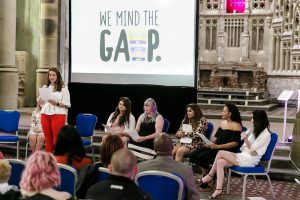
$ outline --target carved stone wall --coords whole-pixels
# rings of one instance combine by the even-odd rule
[[[16,51],[16,66],[19,72],[18,73],[18,107],[21,108],[25,106],[26,104],[25,100],[25,96],[27,92],[25,88],[26,88],[27,77],[26,73],[28,65],[29,60],[29,56],[28,52],[24,51]]]

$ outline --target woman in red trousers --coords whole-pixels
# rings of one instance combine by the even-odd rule
[[[47,79],[47,84],[42,87],[45,89],[49,89],[48,94],[48,100],[46,101],[40,96],[38,99],[38,104],[42,106],[41,115],[41,123],[45,138],[45,144],[46,152],[53,152],[56,142],[58,133],[60,130],[66,123],[67,108],[69,108],[71,104],[70,103],[70,95],[67,86],[64,85],[61,75],[57,68],[49,68]]]

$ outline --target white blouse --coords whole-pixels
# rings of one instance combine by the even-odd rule
[[[125,126],[124,132],[129,132],[134,130],[135,128],[136,120],[135,122],[135,118],[131,113],[130,115],[128,124],[127,122],[124,124]],[[112,113],[111,114],[108,119],[106,125],[110,126],[112,125],[111,120],[113,116],[114,112]],[[106,128],[105,131],[106,132],[107,132]]]
[[[48,89],[49,88],[52,92],[52,96],[55,98],[53,100],[59,103],[63,103],[68,109],[71,105],[70,100],[70,96],[69,91],[67,86],[65,86],[60,90],[62,91],[57,91],[53,92],[53,86],[49,85]],[[41,112],[42,114],[51,115],[58,114],[62,114],[66,115],[67,113],[67,109],[65,108],[59,107],[55,105],[53,105],[48,102],[44,102],[44,103],[42,106]],[[46,84],[45,86],[44,84],[43,88],[47,88]],[[42,98],[39,95],[38,99]]]

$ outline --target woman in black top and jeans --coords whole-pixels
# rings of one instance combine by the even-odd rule
[[[204,175],[208,173],[209,167],[213,162],[219,150],[225,150],[233,152],[237,152],[239,144],[241,140],[240,137],[241,131],[242,133],[241,117],[237,107],[233,104],[226,104],[222,112],[222,117],[223,121],[221,122],[219,127],[213,139],[213,144],[207,145],[203,148],[199,148],[192,152],[190,159],[191,162],[199,166],[202,170],[202,174]]]

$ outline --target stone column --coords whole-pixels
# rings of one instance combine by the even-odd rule
[[[59,17],[58,0],[41,0],[40,23],[40,40],[39,57],[39,61],[37,71],[36,90],[38,94],[38,88],[45,84],[47,77],[47,72],[50,67],[57,67],[58,59],[58,39]]]
[[[275,67],[276,65],[276,70],[280,70],[280,40],[279,36],[276,36],[276,54],[275,61],[276,59],[276,64]]]
[[[250,40],[249,29],[249,15],[250,11],[249,6],[250,3],[249,0],[246,0],[245,3],[245,9],[244,14],[245,12],[244,23],[244,32],[242,34],[242,61],[245,62],[249,62],[249,50],[250,46],[249,44]]]
[[[221,0],[220,5],[220,16],[218,22],[218,35],[217,52],[218,56],[217,61],[220,63],[224,63],[224,57],[225,39],[225,21],[224,17],[225,11],[225,1],[223,0]]]
[[[0,0],[0,61],[0,109],[17,109],[18,91],[18,71],[15,65],[15,54],[16,32],[16,0]]]

